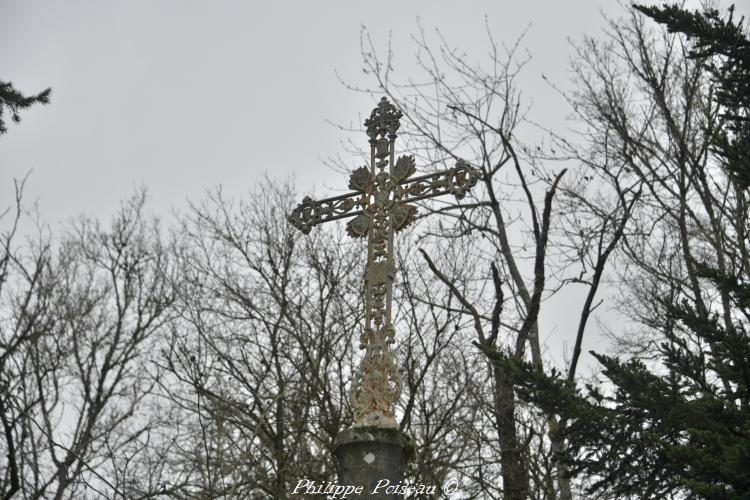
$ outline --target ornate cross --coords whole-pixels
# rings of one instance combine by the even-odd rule
[[[364,275],[365,301],[365,323],[359,346],[365,353],[353,380],[350,396],[354,409],[354,426],[396,427],[394,406],[401,393],[402,381],[390,347],[395,341],[395,333],[392,323],[392,293],[395,271],[393,248],[393,235],[414,221],[417,209],[412,202],[449,193],[460,199],[480,178],[480,171],[460,159],[452,169],[411,178],[416,170],[414,156],[402,155],[396,161],[394,146],[402,115],[384,96],[364,124],[369,138],[371,156],[370,165],[357,168],[350,175],[349,186],[354,192],[317,201],[306,196],[289,217],[289,221],[306,235],[314,225],[334,220],[353,217],[347,224],[347,233],[354,238],[367,237],[367,259]]]

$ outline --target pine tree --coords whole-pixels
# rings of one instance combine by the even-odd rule
[[[593,353],[614,390],[604,392],[591,385],[579,389],[558,372],[546,377],[530,365],[516,363],[500,352],[487,353],[519,379],[520,397],[539,406],[544,412],[561,415],[567,447],[562,459],[570,465],[570,473],[587,475],[590,494],[606,492],[617,497],[662,498],[677,494],[683,497],[734,500],[750,498],[750,267],[747,256],[737,258],[742,264],[720,272],[715,264],[693,256],[690,263],[704,285],[729,297],[730,315],[709,311],[697,300],[661,298],[660,303],[664,316],[663,340],[657,350],[663,365],[657,372],[637,360],[625,360]],[[728,176],[727,188],[743,200],[750,186],[750,42],[743,30],[743,20],[733,21],[733,8],[723,20],[717,11],[691,12],[675,7],[633,7],[667,27],[669,31],[682,33],[692,42],[690,57],[700,59],[717,89],[713,97],[724,118],[712,141],[716,158]],[[747,246],[747,233],[726,233],[724,238],[733,238],[738,254]],[[750,226],[746,207],[741,226]]]
[[[20,118],[19,111],[26,109],[37,103],[45,104],[49,103],[52,88],[48,88],[35,95],[27,96],[16,90],[11,82],[7,82],[0,80],[0,135],[5,134],[7,130],[3,117],[4,112],[8,110],[12,120],[17,123],[20,122]]]
[[[746,324],[739,320],[731,329],[724,328],[717,319],[697,312],[690,304],[664,304],[671,312],[671,319],[680,323],[708,347],[697,351],[677,332],[667,332],[659,351],[667,373],[662,375],[654,373],[638,360],[623,361],[615,357],[592,353],[603,366],[603,374],[616,389],[610,396],[589,385],[585,391],[572,387],[564,377],[554,372],[548,377],[526,364],[520,365],[497,352],[490,353],[498,363],[513,371],[519,382],[521,399],[533,402],[546,412],[560,415],[567,423],[563,432],[568,445],[563,460],[569,463],[572,475],[583,473],[590,479],[589,494],[606,491],[619,497],[661,498],[680,493],[700,498],[731,500],[750,499],[750,342]],[[705,268],[705,275],[730,290],[736,302],[738,316],[750,317],[750,284],[727,280]]]
[[[734,6],[730,7],[727,19],[722,19],[718,10],[710,9],[703,12],[691,12],[675,6],[667,6],[660,8],[635,5],[634,8],[666,26],[668,31],[685,34],[693,43],[690,57],[706,59],[706,70],[710,72],[718,88],[715,99],[723,109],[723,115],[727,122],[726,129],[719,131],[715,139],[715,151],[724,158],[726,168],[743,188],[750,188],[750,43],[743,31],[744,18],[734,22]]]

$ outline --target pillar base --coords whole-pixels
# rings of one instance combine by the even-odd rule
[[[338,474],[338,483],[342,485],[362,486],[362,494],[356,497],[387,500],[401,499],[403,496],[386,487],[397,485],[402,482],[406,464],[414,456],[415,448],[413,441],[404,433],[397,429],[374,427],[355,427],[342,432],[335,439],[332,447]]]

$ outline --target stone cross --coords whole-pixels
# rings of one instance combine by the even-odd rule
[[[350,397],[354,410],[354,426],[397,427],[394,408],[402,389],[402,381],[390,347],[394,342],[395,333],[392,323],[392,295],[395,270],[393,247],[393,235],[413,222],[418,210],[412,202],[449,193],[461,199],[480,177],[480,171],[460,159],[452,169],[411,178],[416,170],[414,156],[402,155],[396,161],[394,146],[402,115],[384,96],[364,124],[370,145],[370,164],[354,170],[350,175],[349,186],[354,192],[317,201],[306,196],[289,217],[289,221],[304,233],[308,234],[312,226],[337,219],[353,217],[347,224],[347,233],[354,238],[367,238],[367,257],[364,275],[365,301],[365,322],[359,346],[365,353],[353,380]]]

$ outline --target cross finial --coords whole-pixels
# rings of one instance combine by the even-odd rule
[[[366,128],[366,132],[371,141],[391,136],[395,137],[396,132],[400,126],[400,118],[403,116],[401,111],[396,108],[388,101],[386,97],[382,97],[377,106],[371,113],[370,117],[365,120],[364,124]]]

